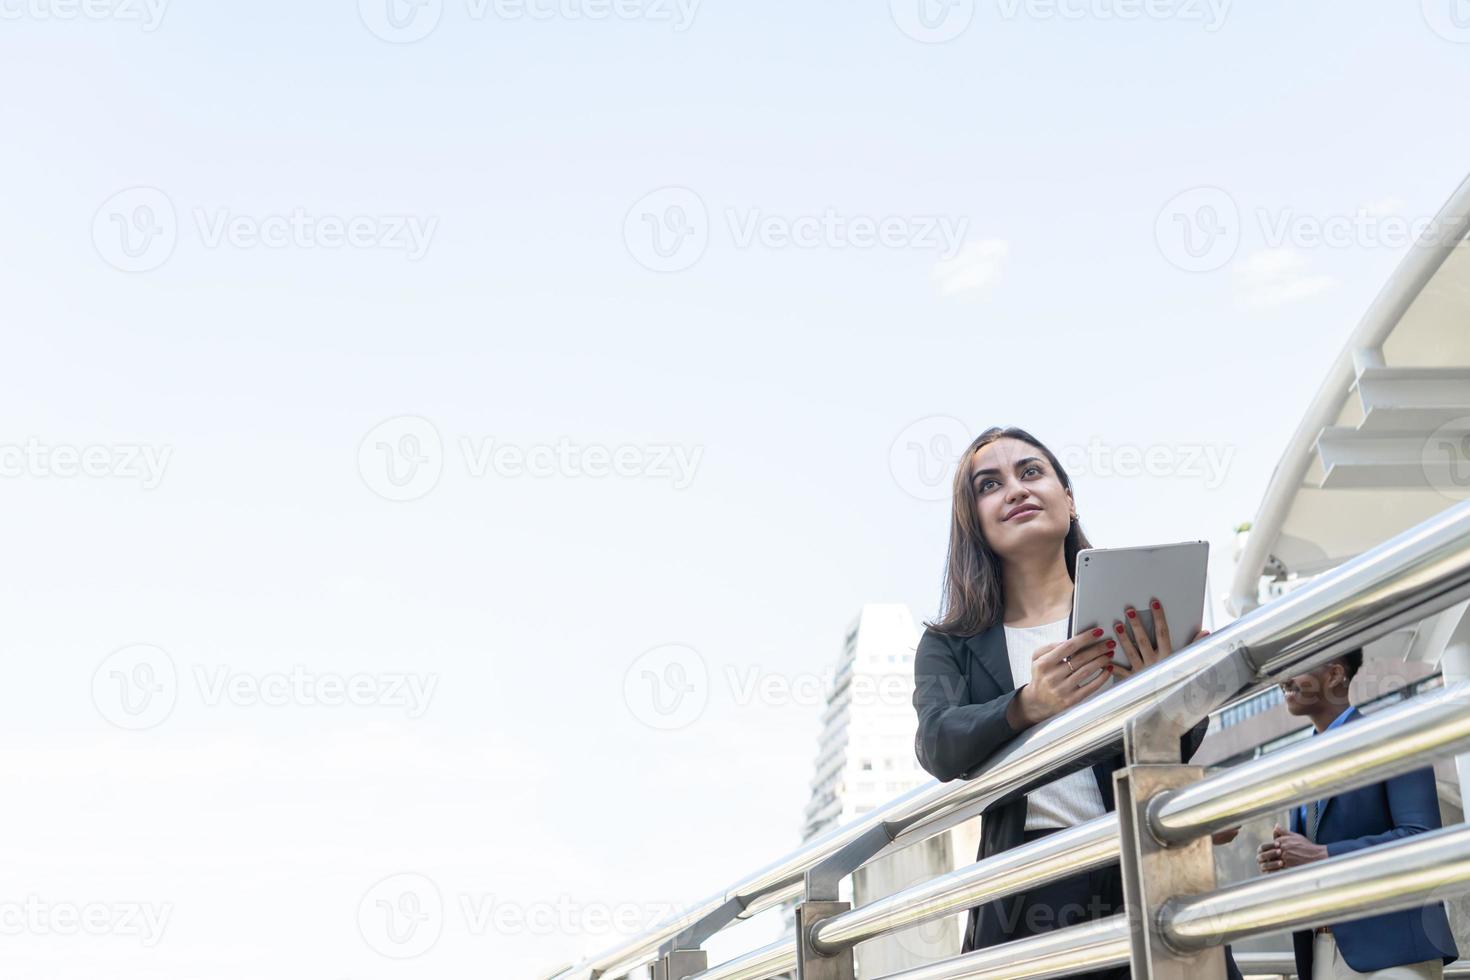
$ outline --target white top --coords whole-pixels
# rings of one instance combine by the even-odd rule
[[[1024,829],[1064,828],[1074,826],[1105,814],[1105,806],[1092,769],[1088,768],[1067,775],[1034,790],[1028,794],[1028,811]],[[1067,640],[1068,619],[1031,627],[1004,627],[1006,644],[1014,684],[1017,689],[1031,680],[1031,663],[1034,652],[1042,646]]]

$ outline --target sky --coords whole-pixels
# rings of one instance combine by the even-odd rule
[[[1083,525],[1097,547],[1208,539],[1215,597],[1228,590],[1233,527],[1251,518],[1290,434],[1359,316],[1470,167],[1461,96],[1470,77],[1470,10],[1463,1],[903,0],[785,4],[761,0],[354,0],[201,4],[195,0],[0,0],[1,272],[8,370],[0,394],[0,648],[0,781],[0,922],[5,976],[32,978],[533,978],[720,889],[796,847],[821,715],[821,683],[863,602],[907,602],[919,619],[936,613],[948,522],[945,469],[967,439],[993,423],[1028,428],[1070,466]],[[726,955],[767,938],[780,924],[758,920],[718,942]]]

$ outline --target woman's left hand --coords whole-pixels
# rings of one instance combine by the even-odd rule
[[[1128,660],[1128,666],[1117,666],[1114,675],[1125,678],[1140,670],[1144,669],[1175,652],[1165,614],[1161,604],[1156,598],[1149,603],[1153,618],[1156,643],[1151,643],[1141,617],[1133,607],[1125,609],[1124,621],[1114,621],[1114,633]],[[1200,630],[1190,642],[1194,642],[1209,634],[1208,630]]]

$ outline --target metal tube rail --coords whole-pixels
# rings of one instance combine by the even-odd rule
[[[983,977],[993,980],[1039,980],[1129,964],[1131,936],[1127,913],[1120,913],[1090,922],[1058,929],[1023,939],[1000,944],[943,961],[889,975],[882,980],[958,980],[962,978]]]
[[[1379,712],[1349,726],[1210,776],[1189,787],[1161,794],[1150,807],[1151,829],[1165,843],[1178,844],[1280,808],[1366,786],[1421,767],[1434,758],[1470,750],[1470,680]],[[1116,814],[1110,814],[899,891],[816,924],[812,947],[830,956],[843,948],[1077,872],[1107,865],[1118,858],[1120,845]]]
[[[1311,668],[1337,654],[1470,597],[1470,502],[1463,502],[1345,563],[1267,605],[1262,606],[1129,681],[1106,690],[1011,741],[968,780],[923,786],[848,824],[835,829],[719,893],[614,948],[558,974],[555,980],[581,980],[618,976],[654,958],[660,945],[695,922],[734,901],[747,916],[778,903],[777,894],[790,894],[806,872],[856,839],[880,829],[891,839],[888,850],[923,840],[978,814],[994,800],[1044,781],[1044,777],[1118,740],[1126,723],[1192,677],[1233,657],[1239,648],[1246,647],[1256,682]],[[1200,691],[1202,715],[1242,691]]]
[[[844,948],[883,935],[1083,871],[1118,861],[1120,844],[1117,816],[1111,813],[995,855],[817,923],[812,932],[812,946],[823,955],[833,955]]]
[[[1256,934],[1313,928],[1421,906],[1470,892],[1470,826],[1461,825],[1375,846],[1233,885],[1209,894],[1168,900],[1158,912],[1164,939],[1179,952],[1191,952]]]
[[[1470,892],[1470,825],[1417,835],[1235,885],[1207,895],[1171,900],[1158,911],[1166,939],[1182,953],[1194,952],[1251,936],[1330,925],[1358,918],[1411,908]],[[1037,980],[1129,963],[1131,939],[1130,913],[1125,913],[972,952],[937,963],[887,976],[884,980]]]
[[[1292,977],[1297,976],[1294,955],[1289,952],[1276,953],[1264,952],[1233,951],[1233,957],[1244,976],[1269,976]],[[1461,959],[1444,966],[1443,973],[1446,980],[1462,980],[1470,976],[1470,961]]]
[[[1420,768],[1434,757],[1460,753],[1470,748],[1470,680],[1377,712],[1354,723],[1209,776],[1186,788],[1163,792],[1148,805],[1149,830],[1162,842],[1175,845],[1290,805],[1359,788]]]
[[[796,946],[793,939],[784,939],[752,951],[694,975],[688,980],[763,980],[795,969],[797,960]]]

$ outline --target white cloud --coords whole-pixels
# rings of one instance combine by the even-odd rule
[[[1264,309],[1277,307],[1300,301],[1328,290],[1338,284],[1332,276],[1311,274],[1307,258],[1301,252],[1287,248],[1275,248],[1256,252],[1244,259],[1235,267],[1235,286],[1237,302],[1248,309]]]
[[[952,258],[941,260],[934,268],[931,277],[941,295],[948,296],[987,292],[997,284],[1004,270],[1010,251],[1009,243],[1003,240],[989,239],[968,243]]]

